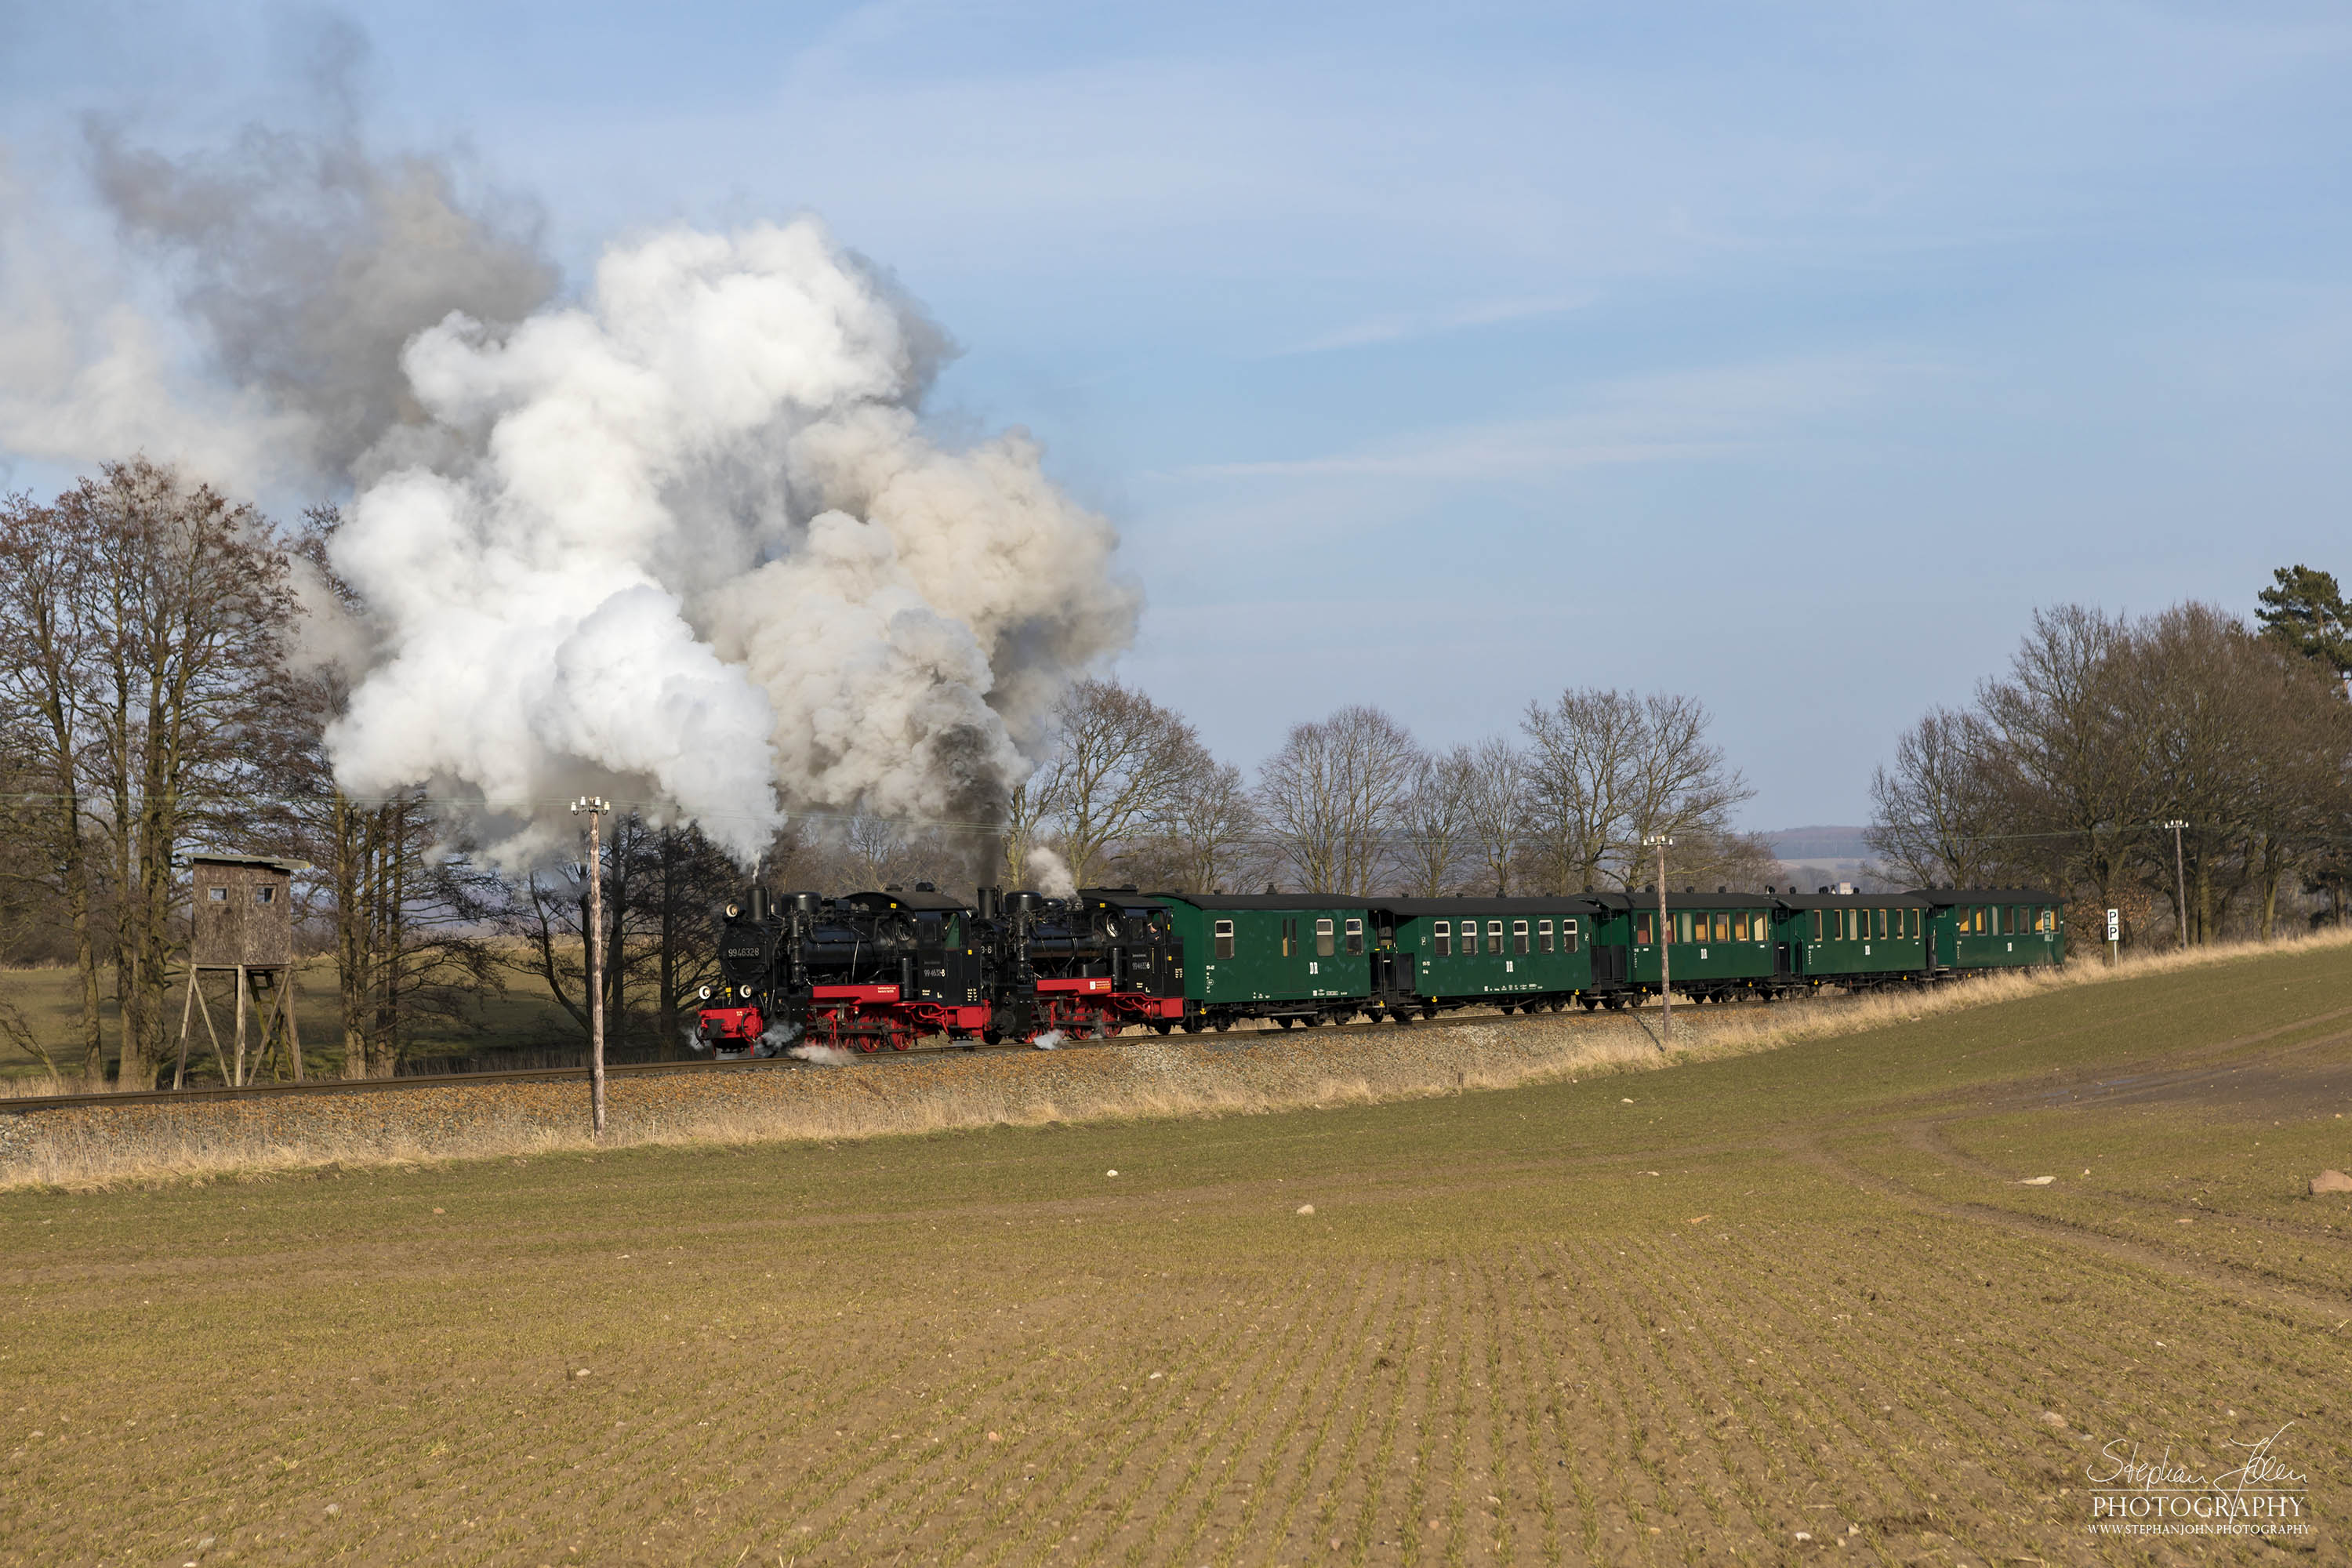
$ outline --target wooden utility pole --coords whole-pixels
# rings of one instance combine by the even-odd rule
[[[2189,945],[2185,887],[2185,860],[2182,848],[2181,832],[2188,825],[2184,820],[2173,819],[2163,824],[2175,837],[2177,891],[2177,908],[2180,950],[2185,952]]]
[[[601,816],[610,809],[602,797],[581,796],[572,805],[574,815],[585,814],[589,820],[588,875],[589,895],[586,926],[587,987],[590,1014],[592,1110],[593,1131],[601,1139],[605,1127],[604,1019],[603,973],[604,962],[601,899]]]
[[[1646,836],[1644,844],[1657,847],[1658,939],[1661,971],[1660,993],[1662,1005],[1661,1051],[1671,1048],[1670,931],[1668,922],[1665,850],[1675,843],[1671,837],[1662,834]]]

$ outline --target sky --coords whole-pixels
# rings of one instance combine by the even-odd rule
[[[1739,816],[1753,829],[1867,820],[1869,777],[1909,722],[2000,671],[2038,606],[2074,601],[2139,613],[2192,595],[2248,614],[2273,568],[2301,561],[2352,577],[2352,14],[2340,5],[1777,4],[1305,5],[503,4],[473,0],[351,10],[370,47],[357,79],[370,139],[455,156],[473,181],[538,205],[549,247],[575,286],[611,240],[680,221],[721,226],[813,211],[921,301],[961,347],[928,408],[942,432],[1029,428],[1059,481],[1113,521],[1150,607],[1118,673],[1189,715],[1221,755],[1251,766],[1297,721],[1371,701],[1439,747],[1511,729],[1528,704],[1583,685],[1693,693],[1754,793]],[[167,148],[315,113],[298,67],[329,14],[290,6],[0,4],[0,183],[44,192],[66,231],[103,227],[88,207],[81,125],[94,113]],[[62,476],[17,454],[0,483],[36,489]]]

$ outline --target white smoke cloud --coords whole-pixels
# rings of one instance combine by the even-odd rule
[[[1037,884],[1037,890],[1048,898],[1067,899],[1076,897],[1076,889],[1073,875],[1066,861],[1055,850],[1040,846],[1030,849],[1024,858],[1024,866]]]
[[[933,821],[991,822],[1003,790],[1027,772],[1017,744],[1070,675],[1127,644],[1138,595],[1110,575],[1116,534],[1044,478],[1036,447],[1017,432],[959,453],[937,447],[912,412],[936,359],[937,332],[810,218],[720,235],[679,228],[608,250],[581,306],[542,310],[501,332],[457,313],[413,340],[403,358],[412,395],[445,438],[438,460],[395,469],[360,491],[331,546],[334,563],[372,611],[382,650],[329,739],[341,784],[364,795],[426,778],[464,784],[494,809],[540,820],[499,847],[501,858],[528,858],[553,837],[550,806],[589,786],[687,817],[747,859],[766,844],[790,805],[850,807]]]
[[[843,1048],[823,1044],[814,1043],[792,1047],[784,1053],[787,1057],[821,1066],[842,1067],[852,1065],[856,1058],[853,1053]]]

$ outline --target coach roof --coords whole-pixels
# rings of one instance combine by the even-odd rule
[[[1257,895],[1202,894],[1160,891],[1150,894],[1150,898],[1185,903],[1204,910],[1230,910],[1246,911],[1267,911],[1342,910],[1365,910],[1371,907],[1366,900],[1356,896],[1319,893]]]
[[[2045,889],[2014,888],[2005,889],[1913,889],[1911,896],[1936,907],[1984,904],[2020,904],[2059,905],[2064,902],[2063,898]]]
[[[1370,901],[1370,908],[1401,919],[1458,916],[1562,915],[1589,916],[1604,908],[1598,898],[1580,896],[1511,898],[1465,896],[1437,898],[1378,898]]]

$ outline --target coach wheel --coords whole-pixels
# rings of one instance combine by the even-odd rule
[[[1439,1009],[1433,1002],[1424,1004],[1422,1012],[1423,1019],[1429,1021],[1433,1021],[1439,1016]]]
[[[1592,996],[1585,995],[1577,998],[1584,1011],[1591,1012],[1596,1010],[1600,1005],[1598,999]]]
[[[1285,1030],[1290,1029],[1294,1026],[1295,1020],[1288,1016],[1279,1016],[1275,1021],[1278,1027]]]
[[[1213,1020],[1213,1027],[1217,1032],[1226,1032],[1230,1030],[1232,1024],[1231,1016],[1220,1016]]]
[[[1152,1025],[1155,1033],[1162,1037],[1168,1036],[1171,1032],[1173,1026],[1170,1022],[1160,1021]]]

